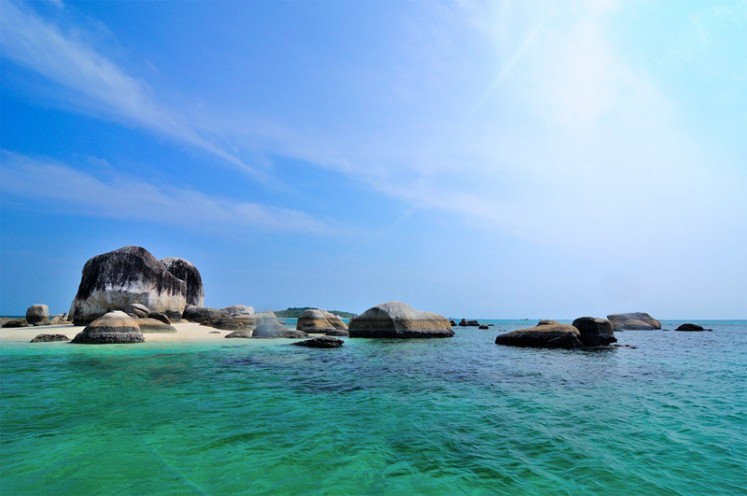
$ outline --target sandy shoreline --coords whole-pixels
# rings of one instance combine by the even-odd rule
[[[177,342],[222,340],[232,331],[226,331],[190,322],[180,322],[171,325],[177,329],[177,333],[144,333],[145,342]],[[85,328],[82,326],[74,326],[71,324],[55,325],[15,328],[0,328],[0,342],[29,342],[39,334],[62,334],[71,339]]]

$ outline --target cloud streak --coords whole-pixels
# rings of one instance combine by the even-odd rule
[[[36,203],[53,203],[56,211],[88,216],[128,220],[141,220],[180,227],[192,231],[217,233],[226,232],[242,232],[258,230],[326,235],[334,234],[335,230],[329,223],[317,220],[300,211],[248,202],[239,202],[228,199],[211,197],[195,190],[164,186],[158,186],[114,173],[108,173],[104,179],[75,169],[68,165],[46,159],[38,159],[5,151],[1,151],[2,163],[0,167],[2,182],[0,189],[4,198],[32,199]]]
[[[247,164],[234,154],[207,138],[204,134],[187,123],[185,119],[158,102],[144,82],[130,75],[123,69],[80,39],[66,33],[59,27],[35,14],[31,9],[9,0],[0,0],[0,45],[3,56],[43,76],[49,80],[76,93],[83,98],[86,105],[115,119],[171,138],[204,151],[216,157],[258,180],[268,183],[272,181],[265,172]]]

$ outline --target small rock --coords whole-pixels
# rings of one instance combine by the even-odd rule
[[[44,323],[48,322],[49,318],[49,309],[47,305],[43,304],[36,304],[29,306],[26,312],[26,321],[31,325],[35,325],[39,323]]]
[[[151,312],[147,314],[147,318],[159,320],[160,321],[167,325],[171,325],[171,321],[168,316],[163,313],[157,312]]]
[[[697,332],[701,332],[706,330],[705,328],[697,324],[689,323],[685,323],[676,328],[675,331]]]
[[[293,343],[292,344],[297,346],[301,346],[313,348],[335,348],[339,347],[343,345],[344,341],[330,336],[319,336],[311,339]]]
[[[8,321],[1,326],[4,328],[16,328],[25,327],[29,326],[28,322],[24,319],[14,319]]]
[[[484,324],[483,324],[479,326],[479,329],[484,330],[490,329],[489,328],[489,326]]]
[[[60,334],[39,334],[30,341],[31,343],[48,342],[70,341],[70,338],[64,335]]]

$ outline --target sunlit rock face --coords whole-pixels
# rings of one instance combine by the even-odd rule
[[[455,336],[450,322],[444,317],[434,313],[419,311],[404,303],[398,302],[387,302],[373,307],[367,310],[362,314],[352,319],[348,327],[350,337],[379,338],[426,338],[449,337]]]
[[[630,330],[657,330],[661,329],[661,324],[659,320],[655,319],[647,313],[641,312],[632,313],[614,314],[607,316],[615,331]]]
[[[86,262],[77,294],[71,308],[72,319],[76,325],[85,325],[113,310],[124,310],[133,304],[140,304],[153,311],[163,313],[173,319],[179,319],[187,303],[187,284],[168,271],[163,264],[143,247],[128,246],[92,258]]]
[[[77,344],[109,344],[136,343],[143,342],[144,338],[138,323],[128,315],[121,311],[112,311],[93,321],[82,331],[73,338],[72,343]]]

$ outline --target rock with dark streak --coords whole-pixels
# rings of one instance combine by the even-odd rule
[[[143,335],[137,322],[122,311],[113,311],[106,314],[92,322],[73,338],[72,343],[79,344],[105,344],[128,343],[137,343],[145,341]]]
[[[81,325],[90,323],[112,310],[125,310],[130,305],[137,303],[144,305],[151,311],[162,312],[172,318],[179,318],[186,307],[187,284],[169,272],[164,265],[144,248],[135,246],[127,246],[111,252],[96,256],[87,261],[84,267],[80,284],[70,312],[75,325]]]
[[[186,285],[186,304],[193,305],[200,307],[204,305],[204,290],[201,275],[195,265],[185,259],[173,257],[167,257],[160,261],[169,272],[179,279],[185,281]]]

